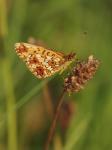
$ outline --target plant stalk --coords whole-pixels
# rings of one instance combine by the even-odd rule
[[[3,76],[5,89],[6,99],[6,104],[7,108],[6,106],[7,114],[7,123],[8,139],[8,150],[18,150],[17,133],[17,124],[16,115],[16,111],[13,111],[14,106],[16,102],[15,96],[14,94],[14,90],[12,78],[10,67],[10,63],[7,59],[3,61]]]
[[[44,150],[49,150],[50,143],[53,137],[55,130],[57,121],[60,114],[62,103],[63,105],[63,99],[65,94],[65,90],[64,89],[60,97],[56,110],[56,112],[53,119],[51,126],[49,131],[47,140],[45,146]]]

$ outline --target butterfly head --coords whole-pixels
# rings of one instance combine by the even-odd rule
[[[71,53],[67,55],[66,54],[65,59],[67,61],[71,61],[76,57],[76,53]]]

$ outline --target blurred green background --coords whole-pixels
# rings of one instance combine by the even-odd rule
[[[0,150],[43,150],[43,146],[47,137],[48,132],[57,101],[62,91],[63,83],[63,76],[57,75],[52,78],[52,77],[45,80],[39,80],[34,77],[26,67],[24,63],[19,59],[15,52],[14,47],[14,43],[21,41],[27,42],[29,37],[33,37],[44,42],[46,46],[63,52],[66,54],[72,51],[77,53],[78,58],[85,59],[91,54],[93,54],[101,61],[101,65],[96,75],[88,84],[85,89],[76,94],[70,96],[66,95],[64,99],[65,101],[52,143],[51,150],[112,150],[112,83],[111,85],[112,72],[112,0],[0,0]]]

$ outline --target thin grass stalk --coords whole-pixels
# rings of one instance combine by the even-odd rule
[[[63,99],[65,94],[65,90],[64,89],[61,95],[56,109],[56,113],[55,114],[50,128],[47,139],[44,150],[49,150],[49,147],[54,134],[56,126],[57,121],[60,114],[62,103],[63,105]]]
[[[8,30],[7,23],[7,19],[6,6],[6,1],[4,0],[0,0],[0,37],[2,37],[2,40],[7,34]]]
[[[7,12],[6,1],[4,0],[0,0],[0,34],[1,44],[2,44],[1,46],[5,53],[3,61],[3,66],[2,64],[3,70],[1,69],[3,72],[3,79],[5,91],[6,105],[7,105],[6,107],[7,115],[8,113],[7,118],[8,118],[7,123],[8,138],[7,141],[8,139],[8,144],[7,149],[10,150],[18,150],[17,137],[17,127],[16,116],[16,112],[14,112],[10,113],[12,109],[12,108],[15,104],[15,100],[14,89],[12,79],[11,71],[10,60],[7,59],[9,58],[4,58],[7,57],[7,53],[5,48],[4,50],[5,44],[5,43],[8,33],[7,16]]]
[[[11,74],[10,65],[9,61],[8,60],[4,60],[3,69],[4,85],[5,86],[6,100],[7,108],[6,106],[7,114],[7,123],[8,139],[8,150],[18,150],[18,146],[17,133],[17,124],[16,111],[12,111],[13,108],[16,102],[15,96],[14,93],[13,83]]]

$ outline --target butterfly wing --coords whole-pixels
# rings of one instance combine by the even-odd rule
[[[16,43],[15,46],[16,51],[20,58],[22,58],[25,62],[30,71],[38,78],[44,78],[48,77],[61,70],[63,65],[65,64],[65,59],[63,54],[61,53],[50,50],[47,49],[43,47],[30,44],[26,43]]]

